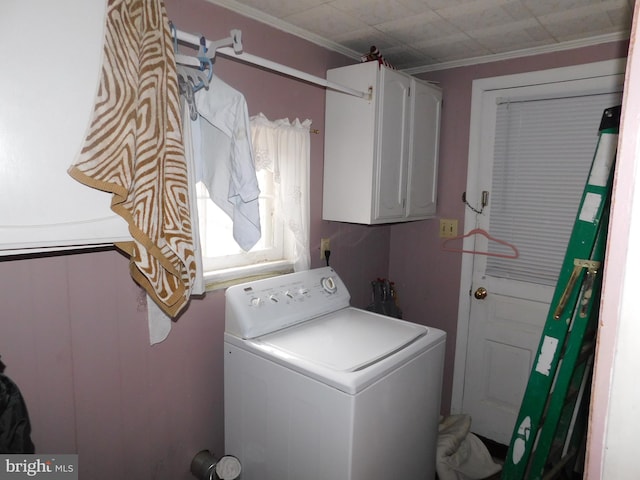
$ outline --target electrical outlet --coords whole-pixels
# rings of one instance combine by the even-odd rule
[[[440,238],[449,238],[454,237],[458,235],[458,219],[440,219],[440,225],[439,234]]]
[[[330,250],[330,239],[328,238],[322,238],[320,244],[320,259],[323,260],[325,259],[325,251]]]

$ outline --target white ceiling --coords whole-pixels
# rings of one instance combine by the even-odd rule
[[[373,44],[394,67],[414,73],[595,44],[628,38],[635,0],[207,0],[225,7],[359,60]]]

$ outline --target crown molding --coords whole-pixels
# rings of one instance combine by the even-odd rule
[[[409,74],[416,74],[506,60],[562,51],[602,44],[629,39],[630,31],[608,34],[525,49],[435,64],[431,64],[403,69],[398,69]],[[205,0],[211,3],[223,7],[287,33],[291,34],[325,48],[337,52],[354,59],[360,61],[361,52],[357,52],[332,41],[295,26],[289,23],[248,6],[240,3],[235,0]]]
[[[620,32],[616,33],[608,34],[553,44],[490,55],[434,64],[415,67],[402,70],[409,74],[415,74],[454,68],[519,58],[580,48],[629,39],[631,33],[627,32]]]

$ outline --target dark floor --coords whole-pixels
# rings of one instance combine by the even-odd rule
[[[503,464],[508,452],[508,446],[496,442],[480,436],[476,434],[485,445],[493,458],[498,463]],[[578,461],[573,472],[562,471],[559,477],[553,477],[558,478],[577,480],[581,480],[583,478],[582,463]],[[502,471],[498,473],[483,480],[501,480]]]
[[[496,462],[503,464],[507,454],[508,446],[480,436],[476,434],[481,440],[485,445]],[[502,472],[499,472],[484,480],[500,480]]]

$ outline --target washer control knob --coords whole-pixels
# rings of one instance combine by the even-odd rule
[[[256,307],[260,306],[262,302],[260,298],[258,297],[252,297],[250,301],[251,306]]]
[[[336,292],[337,290],[337,286],[333,278],[334,277],[325,277],[321,279],[321,284],[325,291],[332,294]]]

